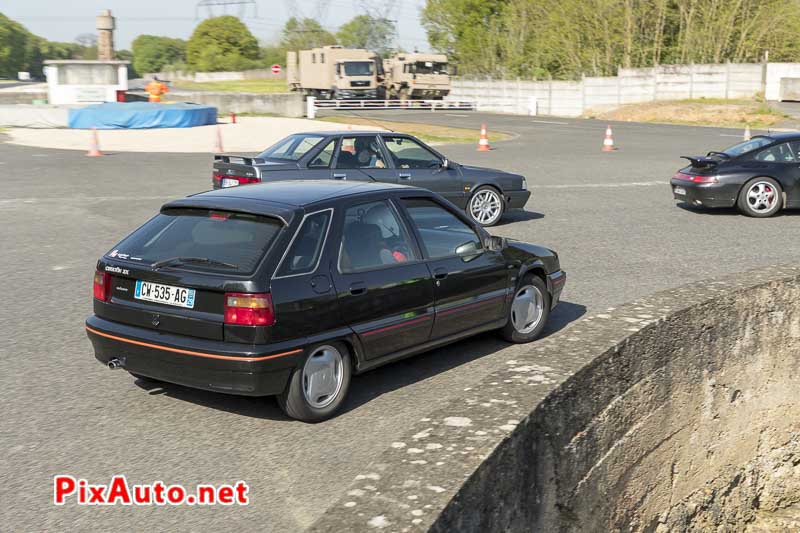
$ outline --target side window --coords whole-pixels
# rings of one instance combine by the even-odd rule
[[[384,136],[384,140],[394,161],[395,166],[399,168],[424,169],[436,168],[440,167],[442,163],[441,159],[425,147],[414,140],[404,137]]]
[[[336,166],[336,169],[386,168],[383,153],[378,142],[377,136],[354,136],[342,138],[342,142]]]
[[[423,198],[418,199],[405,199],[403,202],[412,220],[418,231],[429,258],[434,259],[454,256],[476,251],[482,248],[480,239],[473,229],[453,214],[435,202]]]
[[[353,206],[346,211],[339,261],[339,271],[345,273],[394,265],[417,260],[409,235],[394,208],[386,200]]]
[[[795,162],[795,156],[793,151],[788,143],[782,143],[763,150],[757,154],[756,153],[755,159],[759,161],[770,162],[775,162],[790,163]]]
[[[336,144],[336,139],[332,139],[313,159],[308,165],[308,168],[329,168],[332,160]]]
[[[330,221],[331,215],[330,209],[307,216],[298,231],[275,276],[280,277],[312,273],[316,269],[322,252]]]

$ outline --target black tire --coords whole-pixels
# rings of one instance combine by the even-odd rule
[[[162,383],[162,381],[157,379],[142,375],[134,373],[129,371],[129,374],[135,378],[144,382],[157,383]]]
[[[489,186],[482,186],[474,190],[468,202],[466,209],[467,215],[473,220],[484,227],[490,227],[496,225],[502,218],[506,209],[505,200],[502,194],[496,188]],[[482,221],[477,214],[473,213],[473,202],[480,202],[484,195],[491,195],[499,204],[499,212],[491,219]]]
[[[277,398],[278,403],[282,410],[290,417],[302,421],[312,423],[320,422],[329,419],[335,415],[345,400],[350,385],[352,372],[352,361],[350,351],[341,343],[325,343],[313,347],[307,351],[308,355],[302,366],[297,367],[293,372],[285,389]],[[309,399],[304,389],[305,387],[304,371],[312,362],[312,358],[329,348],[338,352],[341,359],[341,382],[336,391],[324,400],[324,405],[314,405]]]
[[[544,329],[549,318],[551,299],[544,280],[538,276],[533,274],[529,274],[524,277],[515,290],[514,297],[509,307],[507,324],[500,331],[503,338],[508,341],[514,343],[528,343],[538,338]],[[541,298],[541,313],[535,326],[528,330],[520,331],[515,325],[514,314],[515,308],[514,304],[518,295],[527,288],[530,290],[537,290]]]
[[[778,213],[783,208],[783,192],[778,182],[772,178],[766,177],[758,177],[752,179],[745,184],[740,191],[737,201],[737,206],[741,213],[748,216],[758,218],[763,218],[770,217]],[[757,190],[762,186],[762,191]]]

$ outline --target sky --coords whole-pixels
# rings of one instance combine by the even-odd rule
[[[209,16],[209,8],[197,7],[201,0],[0,0],[0,12],[21,23],[31,32],[49,40],[71,42],[82,33],[95,33],[95,17],[104,9],[110,9],[116,18],[115,47],[119,49],[129,49],[134,38],[141,34],[153,34],[187,39],[199,21]],[[264,43],[274,43],[279,40],[282,27],[291,15],[317,19],[322,11],[322,25],[332,31],[355,16],[366,12],[398,21],[398,45],[407,50],[429,51],[425,32],[419,21],[419,12],[426,0],[253,0],[256,5],[211,7],[213,15],[229,14],[240,16],[257,38]]]

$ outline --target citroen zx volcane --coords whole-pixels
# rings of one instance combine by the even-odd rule
[[[498,329],[509,342],[531,342],[541,333],[567,279],[556,253],[546,248],[491,236],[457,207],[429,190],[393,185],[328,180],[278,182],[211,191],[166,203],[160,212],[98,260],[94,280],[94,312],[85,323],[97,360],[111,368],[123,368],[137,377],[225,393],[255,396],[277,395],[281,408],[290,416],[307,422],[327,419],[341,407],[354,374],[487,330]]]

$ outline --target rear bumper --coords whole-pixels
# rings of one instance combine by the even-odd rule
[[[523,208],[526,204],[531,195],[531,192],[527,190],[520,190],[518,191],[504,191],[504,196],[506,197],[507,207],[510,208]]]
[[[118,359],[125,369],[133,373],[172,383],[200,389],[231,394],[251,396],[263,396],[279,394],[283,391],[293,370],[302,360],[304,349],[297,342],[266,345],[248,345],[207,340],[159,332],[109,321],[93,315],[86,320],[86,331],[94,349],[96,359],[105,365],[114,358]]]
[[[560,300],[561,294],[565,285],[567,277],[566,272],[560,270],[547,275],[547,285],[551,295],[551,309],[555,308]]]
[[[714,208],[721,207],[731,207],[735,205],[739,186],[735,184],[717,183],[695,183],[683,180],[673,179],[670,182],[672,192],[674,198],[695,206],[702,206]],[[684,190],[686,194],[681,194],[680,189]]]

